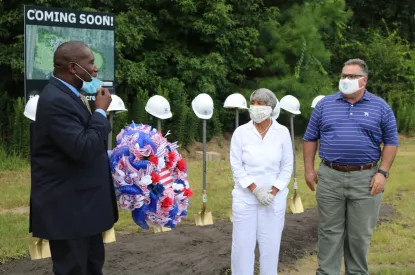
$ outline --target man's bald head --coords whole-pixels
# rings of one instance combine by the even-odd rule
[[[53,60],[54,64],[55,71],[65,70],[69,62],[78,62],[82,59],[87,57],[91,52],[87,46],[83,42],[77,41],[69,41],[71,42],[66,42],[60,45],[55,51]]]
[[[56,49],[53,60],[54,64],[54,76],[59,78],[77,88],[82,87],[82,81],[90,81],[91,76],[96,76],[98,70],[94,63],[94,57],[92,52],[83,42],[77,41],[70,41],[62,44]]]

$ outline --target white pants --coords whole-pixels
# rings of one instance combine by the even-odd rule
[[[285,218],[286,200],[288,192],[288,188],[277,193],[272,205],[266,206],[259,204],[248,204],[234,197],[232,205],[233,219],[231,265],[232,275],[254,275],[255,250],[256,241],[258,241],[260,256],[260,275],[276,275],[278,270],[278,263],[281,237],[284,225]]]

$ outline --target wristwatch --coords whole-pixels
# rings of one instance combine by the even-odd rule
[[[385,170],[378,169],[378,171],[376,172],[380,173],[386,177],[384,178],[388,178],[389,176],[389,172],[383,171]]]

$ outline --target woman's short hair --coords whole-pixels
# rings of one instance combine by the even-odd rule
[[[256,90],[251,94],[250,98],[250,102],[252,102],[254,100],[258,100],[263,101],[266,105],[272,107],[270,108],[274,109],[277,103],[277,99],[275,95],[271,90],[265,88],[261,88]]]

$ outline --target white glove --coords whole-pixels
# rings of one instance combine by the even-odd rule
[[[272,194],[272,191],[268,191],[270,192],[267,192],[268,197],[267,198],[267,202],[268,204],[266,205],[270,205],[272,204],[275,197],[276,196]]]
[[[275,196],[268,192],[264,189],[260,188],[255,188],[253,191],[253,193],[261,204],[266,205],[266,206],[271,205]]]

